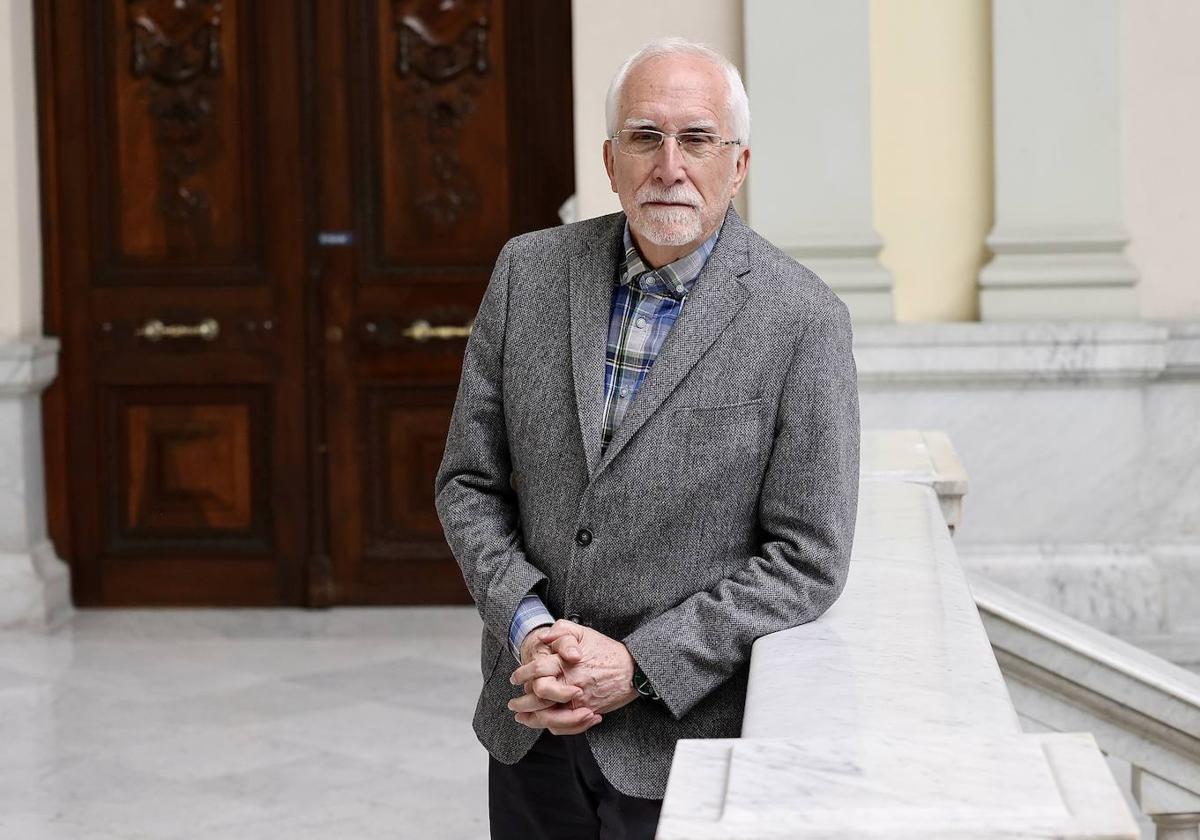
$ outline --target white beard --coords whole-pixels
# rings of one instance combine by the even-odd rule
[[[632,221],[633,227],[650,242],[660,246],[675,247],[682,246],[699,238],[703,231],[701,212],[699,208],[691,207],[660,207],[639,205]]]
[[[624,207],[632,229],[652,244],[665,247],[680,247],[699,240],[708,226],[718,226],[723,218],[729,199],[713,214],[701,195],[694,187],[680,186],[664,189],[645,186],[633,197],[632,206]],[[652,206],[644,202],[675,202],[692,206]],[[734,173],[732,170],[724,193],[731,198]]]

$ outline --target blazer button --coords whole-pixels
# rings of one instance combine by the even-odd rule
[[[577,613],[570,613],[565,616],[567,620],[577,624],[581,623],[581,616]]]
[[[592,540],[592,533],[586,529],[580,529],[577,533],[575,539],[578,545],[583,546],[589,545]]]

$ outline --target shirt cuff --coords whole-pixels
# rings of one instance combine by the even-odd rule
[[[550,625],[554,624],[554,619],[538,596],[534,594],[529,594],[522,599],[518,606],[510,626],[509,635],[510,649],[519,663],[521,659],[520,649],[522,644],[529,632],[540,626]]]

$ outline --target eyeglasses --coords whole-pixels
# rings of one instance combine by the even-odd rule
[[[681,151],[690,157],[700,159],[711,157],[717,154],[725,147],[731,145],[742,145],[740,140],[726,140],[719,135],[710,132],[691,130],[675,133],[667,133],[646,127],[620,130],[610,138],[617,143],[618,149],[625,154],[633,156],[645,156],[655,153],[661,148],[667,137],[673,137]]]

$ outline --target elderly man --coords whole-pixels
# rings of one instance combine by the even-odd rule
[[[856,379],[847,309],[820,279],[748,229],[730,205],[749,168],[749,107],[736,67],[704,46],[673,39],[651,43],[625,61],[609,88],[603,160],[624,212],[515,238],[503,248],[475,320],[435,493],[446,536],[484,621],[481,664],[485,680],[473,725],[490,755],[489,794],[493,838],[652,837],[654,832],[677,739],[738,736],[752,645],[757,637],[815,619],[837,598],[846,579],[856,511],[859,431]]]

